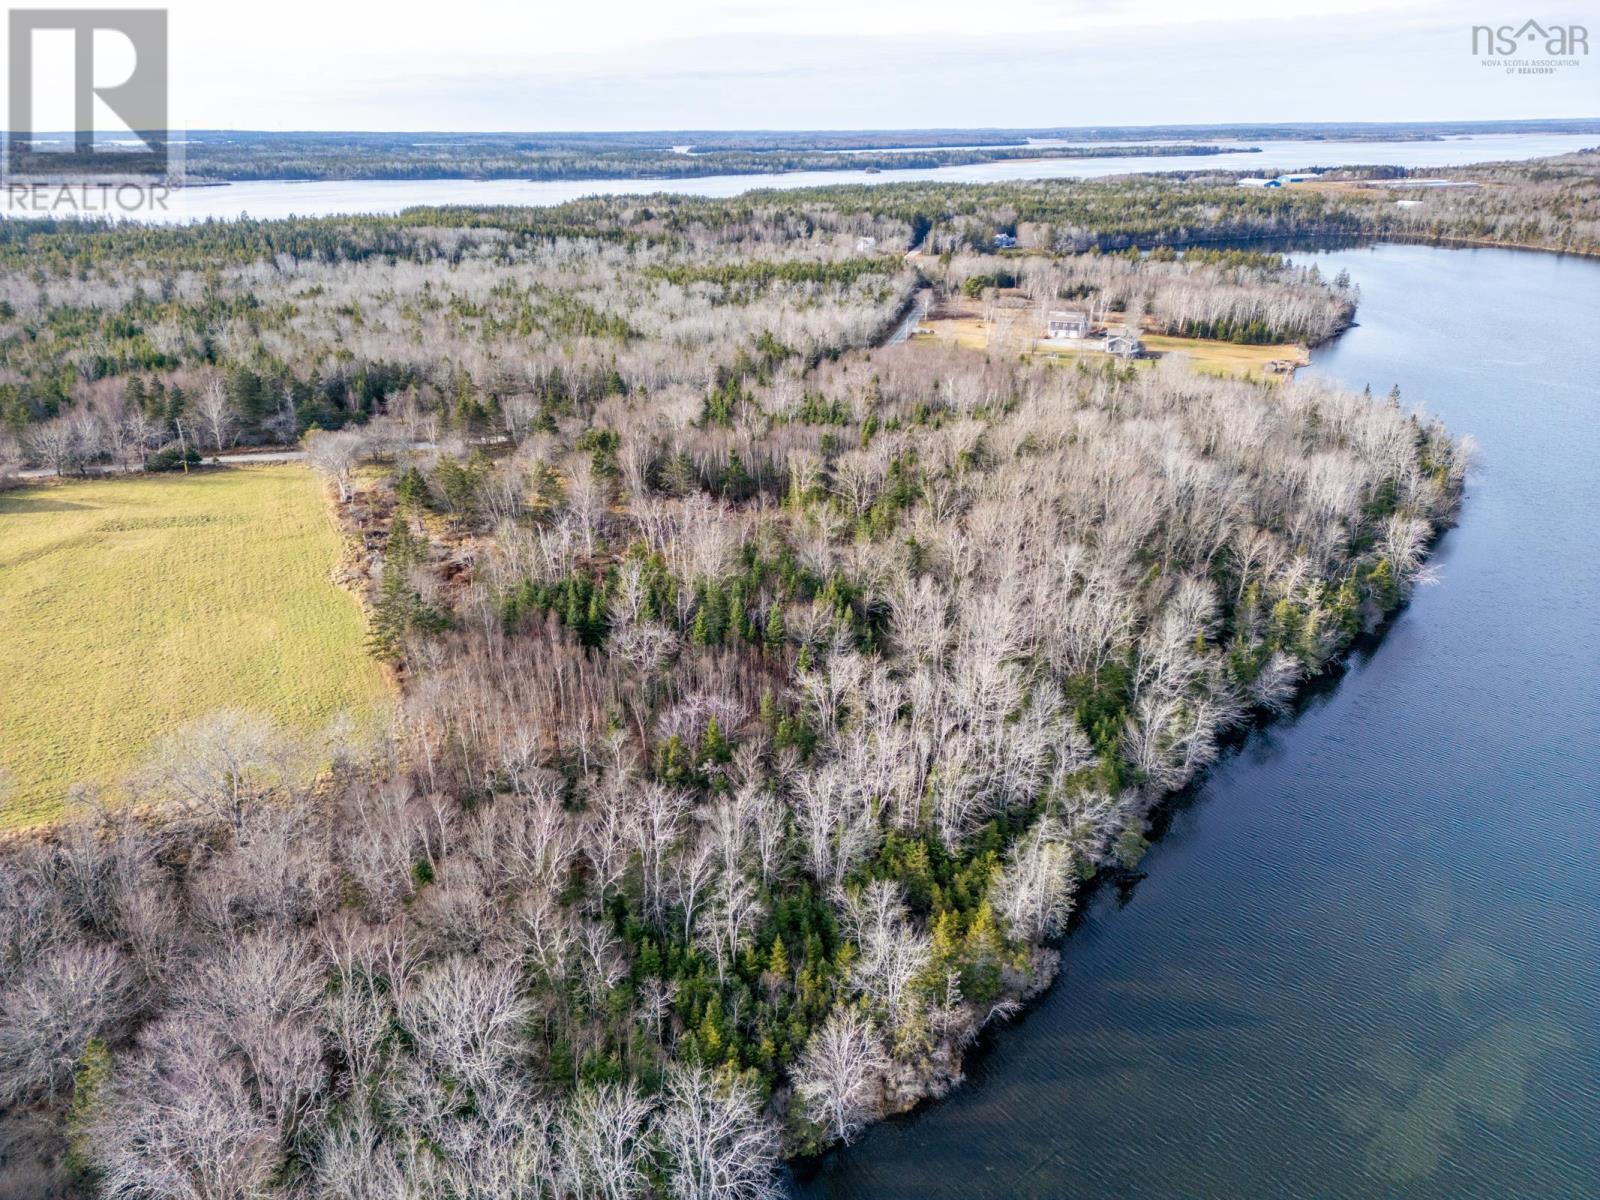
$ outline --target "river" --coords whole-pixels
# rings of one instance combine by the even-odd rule
[[[1315,354],[1309,374],[1419,402],[1482,443],[1461,522],[1438,546],[1439,584],[1421,589],[1382,639],[1308,699],[1295,719],[1257,733],[1178,806],[1131,887],[1097,889],[1065,943],[1061,976],[1049,995],[978,1054],[966,1084],[941,1103],[878,1127],[796,1183],[801,1197],[838,1199],[1039,1197],[1066,1200],[1278,1197],[1537,1200],[1600,1197],[1600,500],[1600,262],[1512,251],[1390,246],[1315,256],[1325,272],[1347,268],[1363,291],[1357,326]]]
[[[1262,152],[1231,151],[1215,155],[1014,160],[947,167],[876,171],[856,170],[794,172],[775,175],[731,175],[669,180],[652,179],[528,181],[514,180],[337,181],[325,182],[262,181],[176,190],[165,209],[142,209],[127,215],[160,223],[246,216],[260,219],[357,213],[393,213],[416,205],[553,205],[596,194],[630,195],[663,192],[725,198],[756,189],[927,181],[963,183],[1099,177],[1129,173],[1222,170],[1267,174],[1304,168],[1382,164],[1426,168],[1501,160],[1522,160],[1571,152],[1600,144],[1600,134],[1497,134],[1452,137],[1434,141],[1252,141]]]

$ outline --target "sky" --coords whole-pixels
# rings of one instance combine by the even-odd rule
[[[994,6],[962,0],[609,0],[604,4],[523,0],[403,0],[357,4],[342,0],[280,0],[248,6],[224,0],[179,0],[170,6],[173,127],[251,129],[471,130],[840,129],[1355,120],[1449,120],[1600,116],[1600,65],[1587,55],[1547,76],[1512,75],[1472,54],[1473,25],[1586,23],[1600,40],[1600,3],[1557,0],[1013,0]]]

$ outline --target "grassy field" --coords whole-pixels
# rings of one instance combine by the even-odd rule
[[[0,773],[11,777],[10,796],[0,802],[0,830],[38,824],[60,813],[64,790],[80,779],[114,783],[136,765],[162,734],[220,707],[234,706],[272,716],[291,729],[314,730],[342,711],[368,717],[387,701],[385,675],[364,650],[364,622],[356,600],[329,580],[341,546],[317,477],[301,467],[281,466],[75,482],[0,494]]]
[[[1269,361],[1284,360],[1302,364],[1309,360],[1303,348],[1294,344],[1248,345],[1205,339],[1183,338],[1145,333],[1142,338],[1147,350],[1158,355],[1173,354],[1189,358],[1197,369],[1215,374],[1255,378],[1273,378],[1266,370]]]
[[[1245,345],[1208,339],[1183,338],[1145,332],[1141,336],[1147,350],[1156,356],[1173,355],[1187,358],[1197,370],[1214,374],[1263,379],[1277,378],[1266,371],[1267,363],[1273,360],[1306,361],[1305,350],[1295,344]],[[918,344],[946,344],[979,351],[991,350],[992,324],[973,312],[927,319],[920,328],[927,331],[913,339]],[[1019,335],[1009,341],[1013,353],[1030,352],[1044,357],[1055,356],[1068,357],[1078,354],[1101,356],[1091,343],[1066,340],[1052,341]]]

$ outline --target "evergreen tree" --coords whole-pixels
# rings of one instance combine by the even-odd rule
[[[775,603],[770,607],[763,635],[764,646],[769,653],[776,653],[782,650],[786,636],[786,627],[782,607]]]

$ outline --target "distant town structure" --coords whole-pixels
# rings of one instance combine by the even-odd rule
[[[1046,321],[1046,337],[1050,339],[1076,339],[1086,337],[1091,329],[1088,313],[1072,310],[1049,311]]]
[[[1309,182],[1320,178],[1322,172],[1302,172],[1281,175],[1273,178],[1251,177],[1242,178],[1237,181],[1238,186],[1254,188],[1280,188],[1288,184]]]
[[[1017,240],[1015,236],[1005,233],[996,233],[993,240],[995,248],[1014,248],[1017,244]]]
[[[1405,179],[1378,181],[1381,186],[1394,189],[1408,189],[1412,188],[1429,189],[1456,188],[1475,188],[1479,186],[1476,181],[1430,178],[1409,178]]]

